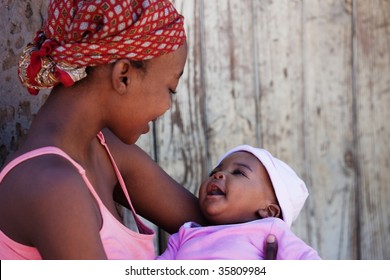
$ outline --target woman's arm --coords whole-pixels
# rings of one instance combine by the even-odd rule
[[[137,213],[160,227],[170,233],[176,232],[183,223],[189,221],[194,221],[205,225],[205,220],[200,211],[198,204],[198,199],[190,192],[172,178],[154,161],[142,149],[135,145],[126,145],[119,140],[109,131],[105,129],[104,133],[106,141],[121,172],[125,182],[133,205]],[[116,201],[126,206],[125,200],[123,194],[120,190],[116,189],[114,193]]]

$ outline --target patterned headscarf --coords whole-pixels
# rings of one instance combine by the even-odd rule
[[[40,89],[52,87],[60,83],[69,86],[86,76],[85,67],[110,63],[122,58],[127,58],[133,60],[147,60],[174,51],[184,44],[186,35],[184,29],[183,18],[176,10],[169,0],[51,0],[48,13],[48,18],[41,30],[37,32],[34,42],[26,46],[19,61],[18,73],[21,81],[31,94],[36,95]]]

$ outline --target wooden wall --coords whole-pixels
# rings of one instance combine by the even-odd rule
[[[390,0],[215,0],[174,0],[175,6],[185,16],[189,47],[188,62],[171,110],[155,123],[154,132],[142,137],[138,143],[152,154],[165,170],[194,193],[219,156],[233,146],[244,143],[263,147],[292,166],[308,185],[310,196],[293,229],[304,240],[319,251],[324,259],[390,259],[390,124]],[[0,57],[2,61],[0,110],[0,152],[1,160],[22,141],[35,112],[44,100],[44,94],[37,98],[30,98],[18,83],[15,63],[23,45],[31,39],[40,24],[46,0],[25,2],[1,0],[1,28],[5,31],[0,42]]]

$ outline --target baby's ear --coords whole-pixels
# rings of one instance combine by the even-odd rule
[[[276,204],[271,203],[266,206],[266,208],[258,210],[258,213],[261,218],[274,217],[280,217],[281,213],[281,211],[280,207]]]

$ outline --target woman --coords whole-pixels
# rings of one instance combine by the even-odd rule
[[[154,233],[139,220],[135,211],[169,232],[176,232],[183,222],[190,220],[204,223],[194,196],[174,181],[134,144],[141,134],[148,132],[150,123],[169,109],[171,105],[171,96],[175,91],[185,64],[187,53],[183,19],[168,0],[78,1],[54,0],[50,2],[48,20],[37,34],[34,42],[26,47],[19,62],[19,77],[30,93],[35,95],[43,88],[53,88],[47,100],[34,119],[25,142],[21,148],[9,158],[0,175],[0,259],[151,259],[155,257],[153,242]],[[114,203],[118,201],[132,210],[138,226],[138,232],[131,231],[123,225]]]
[[[176,231],[180,224],[192,216],[202,222],[195,198],[161,171],[148,156],[133,145],[141,134],[148,132],[148,124],[169,109],[171,105],[171,96],[175,91],[185,64],[187,52],[182,18],[169,1],[116,1],[63,1],[50,2],[48,19],[33,43],[27,47],[20,61],[19,73],[22,81],[32,94],[37,94],[39,89],[54,86],[47,101],[39,111],[32,124],[25,143],[6,163],[13,161],[15,166],[7,165],[3,170],[0,191],[0,219],[2,258],[89,259],[120,258],[154,258],[153,233],[139,221],[139,233],[128,230],[121,223],[114,201],[119,200],[131,207],[131,202],[125,198],[126,188],[120,187],[121,173],[138,212],[168,231]],[[29,152],[33,152],[30,159],[19,158]],[[146,176],[132,180],[133,173]],[[110,148],[106,150],[105,141]]]

